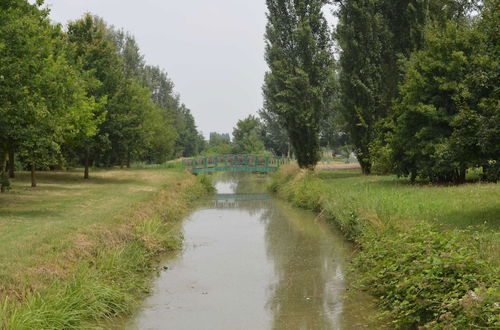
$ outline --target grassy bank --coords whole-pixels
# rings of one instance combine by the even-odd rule
[[[394,326],[401,328],[416,328],[420,326],[439,329],[495,328],[500,326],[499,313],[499,279],[500,186],[496,184],[483,184],[477,183],[458,186],[437,186],[425,184],[411,184],[406,180],[388,176],[363,176],[356,170],[326,171],[308,172],[289,166],[281,169],[273,179],[272,189],[296,206],[314,210],[335,221],[348,238],[357,243],[359,251],[352,266],[357,278],[354,284],[378,297],[383,313],[394,321]]]
[[[149,288],[149,274],[154,268],[158,256],[179,246],[178,221],[188,211],[190,201],[206,192],[207,186],[180,170],[151,169],[147,170],[119,170],[95,172],[91,181],[81,180],[81,173],[62,172],[58,173],[40,173],[39,188],[30,189],[28,174],[20,172],[9,193],[0,195],[0,292],[0,328],[13,329],[53,329],[86,328],[98,326],[99,320],[126,314],[133,308],[136,299]]]

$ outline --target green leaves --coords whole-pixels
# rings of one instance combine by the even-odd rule
[[[263,88],[265,100],[264,111],[276,115],[277,121],[286,131],[295,152],[300,167],[314,167],[319,159],[319,141],[320,119],[324,117],[325,106],[329,97],[330,89],[326,87],[328,81],[331,76],[333,61],[330,36],[327,23],[321,11],[327,1],[288,1],[268,0],[267,4],[269,12],[266,34],[266,59],[270,70],[266,75],[265,83]]]
[[[459,183],[465,180],[466,168],[486,166],[492,160],[496,165],[500,154],[498,138],[485,132],[500,132],[500,122],[493,123],[489,118],[499,118],[500,109],[497,105],[499,98],[498,89],[492,81],[497,76],[498,60],[488,48],[486,36],[481,33],[480,27],[489,22],[481,21],[474,23],[465,19],[455,22],[450,22],[443,28],[430,26],[427,32],[427,44],[425,49],[413,54],[407,65],[405,78],[400,90],[401,96],[396,105],[396,125],[391,144],[398,174],[424,178],[436,182],[452,182]],[[484,108],[484,102],[490,104]]]
[[[468,232],[456,231],[440,233],[429,224],[420,224],[415,227],[404,231],[389,229],[379,232],[370,232],[359,240],[364,250],[355,258],[353,267],[362,273],[357,277],[357,283],[380,298],[380,303],[394,321],[397,328],[410,328],[421,326],[431,329],[481,327],[490,327],[495,325],[495,305],[500,295],[495,277],[498,272],[489,268],[480,252],[480,247],[472,240],[468,239],[472,234]]]

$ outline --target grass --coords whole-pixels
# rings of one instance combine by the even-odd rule
[[[19,173],[17,179],[13,180],[13,188],[9,193],[0,195],[0,298],[0,328],[15,329],[67,329],[95,327],[98,320],[128,313],[132,307],[136,297],[146,291],[149,283],[148,276],[154,267],[156,257],[179,246],[178,221],[188,210],[190,201],[206,192],[209,183],[203,183],[183,171],[161,169],[96,171],[90,181],[83,181],[79,172],[40,173],[38,178],[39,188],[33,189],[29,187],[28,173]]]
[[[337,223],[346,236],[358,245],[359,251],[353,263],[353,276],[357,278],[354,283],[377,297],[384,313],[394,320],[394,327],[439,329],[446,328],[495,328],[500,326],[499,306],[500,296],[500,257],[500,188],[499,184],[473,183],[457,186],[432,185],[425,183],[411,184],[407,179],[399,179],[393,176],[363,176],[358,170],[314,171],[299,170],[296,166],[285,166],[275,175],[271,187],[280,196],[297,206],[314,210]]]
[[[413,221],[428,221],[447,228],[464,228],[471,226],[477,229],[489,228],[496,230],[500,229],[500,186],[496,184],[471,183],[459,186],[440,186],[425,184],[411,184],[407,179],[399,179],[393,176],[375,176],[367,177],[360,174],[358,170],[347,170],[345,171],[320,171],[317,175],[317,183],[322,191],[328,192],[323,198],[333,200],[335,204],[358,204],[360,211],[384,223]]]

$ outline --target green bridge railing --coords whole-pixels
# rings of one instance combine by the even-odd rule
[[[216,156],[202,157],[187,159],[183,160],[183,166],[194,174],[217,172],[230,171],[264,172],[274,172],[282,165],[288,164],[291,160],[285,157],[250,155],[218,155]]]

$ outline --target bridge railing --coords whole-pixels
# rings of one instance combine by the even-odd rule
[[[285,157],[254,155],[217,155],[215,156],[199,157],[183,160],[183,167],[194,173],[209,172],[232,170],[238,170],[257,171],[261,170],[267,172],[274,171],[282,165],[290,163],[290,159]]]

